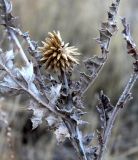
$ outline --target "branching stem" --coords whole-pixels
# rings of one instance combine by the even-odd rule
[[[113,128],[114,123],[120,110],[121,110],[128,100],[130,93],[135,83],[138,78],[138,73],[134,72],[131,76],[124,90],[117,103],[111,115],[108,123],[104,134],[103,137],[103,145],[100,146],[98,158],[97,160],[102,160],[103,158],[104,153],[107,146],[108,142],[110,138],[111,132]]]
[[[82,136],[77,123],[75,122],[71,124],[68,124],[68,122],[65,122],[66,125],[69,131],[70,135],[70,140],[73,146],[77,152],[78,156],[80,160],[87,160],[87,158],[83,144],[82,140]],[[71,102],[70,104],[70,99],[72,99],[71,95],[70,94],[68,82],[67,76],[65,71],[64,73],[62,70],[61,75],[63,79],[63,83],[65,86],[67,97],[67,104],[65,105],[70,106],[67,108],[72,109]]]

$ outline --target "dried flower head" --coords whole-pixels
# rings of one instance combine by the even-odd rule
[[[79,55],[78,51],[77,53],[77,48],[76,48],[73,46],[69,47],[69,43],[65,44],[62,40],[60,33],[61,32],[57,32],[57,33],[54,31],[48,33],[49,37],[44,40],[46,41],[41,43],[43,43],[43,46],[38,48],[43,54],[43,58],[42,56],[41,62],[45,64],[46,65],[46,69],[51,70],[56,72],[59,71],[68,71],[68,70],[73,68],[74,64],[78,64],[78,60],[75,56]]]

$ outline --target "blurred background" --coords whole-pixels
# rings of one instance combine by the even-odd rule
[[[17,16],[21,28],[23,32],[29,31],[32,39],[38,41],[39,46],[46,36],[49,31],[59,30],[64,41],[79,48],[79,52],[82,53],[80,60],[81,61],[96,54],[97,56],[100,52],[100,48],[94,40],[99,34],[98,30],[102,21],[106,21],[108,8],[111,3],[111,0],[36,0],[13,0],[13,4],[14,16]],[[29,119],[31,116],[20,96],[15,97],[17,98],[8,98],[5,100],[0,99],[0,108],[3,108],[9,121],[12,127],[12,140],[14,145],[13,148],[14,154],[16,155],[15,160],[77,160],[72,147],[68,141],[63,144],[58,144],[54,135],[46,128],[45,122],[35,130],[31,130],[31,123]],[[84,128],[84,132],[94,132],[99,125],[99,117],[96,110],[97,96],[100,90],[102,90],[110,97],[113,104],[116,104],[117,100],[122,92],[124,87],[127,82],[132,71],[132,59],[126,53],[126,46],[121,33],[122,27],[119,18],[117,20],[119,28],[118,32],[112,39],[110,50],[110,57],[102,72],[94,83],[94,85],[89,88],[84,98],[84,102],[88,115],[83,118],[89,122],[88,126]],[[134,98],[122,111],[117,118],[110,141],[109,150],[106,155],[106,160],[138,160],[138,82],[134,88],[132,93]],[[119,16],[120,17],[126,17],[131,26],[131,31],[136,44],[138,44],[138,0],[125,0],[120,3]],[[9,153],[7,145],[7,137],[4,130],[0,130],[0,160],[9,160]]]

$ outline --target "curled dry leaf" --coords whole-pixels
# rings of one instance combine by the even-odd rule
[[[55,133],[57,140],[59,143],[64,142],[66,138],[70,138],[70,134],[69,134],[68,130],[65,125],[62,124],[60,125],[59,126],[56,130]]]
[[[34,64],[30,63],[29,64],[25,66],[20,69],[19,70],[20,73],[24,79],[28,84],[28,85],[33,82],[35,76],[34,73],[33,69],[33,65]]]
[[[58,124],[58,120],[56,116],[51,114],[45,118],[48,123],[49,127],[53,127],[54,125],[54,127]]]
[[[10,91],[12,95],[15,91],[15,90],[19,90],[20,88],[16,82],[8,75],[6,75],[0,83],[0,92],[3,94],[7,94],[8,92],[10,96]]]
[[[132,56],[135,60],[134,64],[133,62],[134,67],[134,71],[137,72],[138,72],[138,48],[137,50],[136,46],[135,42],[134,42],[130,32],[130,28],[129,23],[128,25],[125,18],[122,18],[122,22],[124,29],[122,32],[125,40],[126,40],[127,46],[127,50],[128,54]]]
[[[100,46],[101,50],[101,54],[99,56],[95,56],[92,58],[85,60],[84,63],[88,72],[89,72],[89,75],[88,75],[85,73],[81,73],[80,78],[82,89],[82,94],[86,93],[85,92],[91,84],[95,81],[104,65],[107,59],[109,50],[110,41],[112,36],[117,32],[116,17],[120,1],[121,0],[115,0],[117,1],[113,2],[109,8],[108,15],[108,21],[106,22],[102,22],[101,27],[99,30],[100,34],[98,38],[96,38],[96,40]]]
[[[45,110],[39,106],[40,105],[32,100],[30,100],[30,104],[28,108],[28,109],[33,111],[33,115],[31,119],[32,125],[32,129],[34,129],[38,127],[42,122],[42,119],[44,115],[44,112]]]
[[[55,84],[57,85],[52,85],[50,88],[50,90],[47,95],[47,96],[51,103],[52,104],[54,105],[57,101],[60,96],[60,92],[62,85],[63,84]]]
[[[101,123],[101,128],[105,130],[107,126],[108,121],[113,110],[113,107],[111,103],[110,104],[110,100],[103,92],[102,90],[99,96],[99,103],[97,107],[98,112],[99,112]]]

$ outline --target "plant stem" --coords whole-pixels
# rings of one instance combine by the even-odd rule
[[[109,54],[107,54],[110,46],[110,42],[113,35],[114,34],[114,30],[113,32],[111,31],[110,30],[111,34],[111,37],[106,39],[105,43],[104,40],[103,40],[101,35],[102,31],[105,31],[105,28],[103,28],[102,25],[99,31],[100,31],[100,38],[97,38],[100,40],[98,40],[100,43],[101,51],[101,57],[105,58],[104,59],[104,62],[98,67],[97,68],[95,72],[91,77],[91,81],[86,88],[82,91],[82,95],[84,95],[88,89],[95,81],[103,68],[107,61]],[[120,2],[120,0],[114,0],[114,1],[111,5],[108,12],[108,24],[109,26],[110,24],[111,28],[113,27],[111,26],[116,26],[116,19],[117,15]],[[111,8],[113,7],[114,6],[116,7],[114,11],[114,13],[113,13]],[[106,35],[103,35],[108,37],[108,34],[105,32],[103,33]],[[109,29],[106,28],[107,32]],[[111,13],[112,19],[110,16]],[[102,42],[103,44],[102,46],[101,44]]]
[[[69,131],[70,135],[70,140],[72,144],[76,151],[77,151],[78,157],[81,160],[87,160],[87,158],[84,147],[82,140],[82,136],[77,123],[73,121],[71,121],[71,123],[66,122],[63,120],[65,123],[65,124]],[[65,85],[66,92],[67,96],[67,100],[66,104],[68,109],[71,110],[72,108],[72,102],[69,101],[72,101],[72,97],[69,90],[68,80],[65,72],[63,71],[62,70],[61,74],[63,82],[63,85]]]
[[[105,150],[107,146],[111,133],[111,132],[113,128],[113,126],[117,116],[118,115],[120,110],[121,110],[128,100],[128,98],[133,87],[135,83],[138,78],[138,73],[134,72],[131,76],[124,90],[117,103],[111,115],[108,123],[104,134],[103,137],[103,144],[104,145],[100,146],[98,158],[97,160],[102,160],[104,155]]]
[[[10,29],[8,29],[9,32],[12,39],[13,39],[19,50],[21,57],[24,61],[26,66],[29,65],[29,62],[27,57],[23,50],[21,45],[17,37],[14,32]]]

